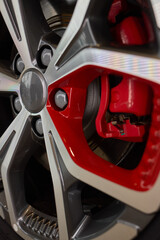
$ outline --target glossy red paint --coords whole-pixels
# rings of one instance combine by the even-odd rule
[[[109,11],[108,17],[108,21],[110,25],[111,29],[112,36],[114,40],[113,45],[116,43],[123,45],[139,45],[146,44],[155,40],[155,34],[154,34],[151,22],[148,16],[148,11],[149,7],[148,3],[140,0],[139,2],[140,2],[142,9],[141,14],[136,8],[136,6],[133,6],[129,4],[130,3],[125,0],[114,0]],[[132,8],[135,8],[134,10],[137,11],[137,15],[137,16],[132,15]]]
[[[152,91],[150,87],[146,84],[136,80],[136,79],[131,77],[127,78],[124,77],[121,82],[120,84],[119,84],[115,87],[111,89],[111,101],[109,106],[109,110],[114,113],[128,113],[133,114],[137,116],[143,116],[150,115],[152,107],[151,103],[152,95]]]
[[[104,138],[114,138],[121,139],[126,141],[139,142],[144,141],[146,134],[148,126],[147,125],[133,124],[131,123],[129,118],[122,119],[121,123],[114,124],[114,121],[106,121],[106,113],[108,109],[112,113],[122,113],[133,114],[140,117],[152,114],[151,113],[152,92],[150,87],[148,85],[135,80],[135,79],[130,77],[128,78],[123,78],[121,82],[115,87],[109,90],[109,81],[107,75],[101,79],[101,101],[98,114],[96,120],[96,128],[99,135]],[[111,94],[111,99],[110,97]]]
[[[143,18],[130,16],[130,17],[125,18],[125,19],[114,27],[113,26],[111,31],[115,41],[122,45],[140,45],[147,44],[148,42],[147,34],[146,30],[144,26],[145,26],[142,19]]]
[[[104,138],[114,138],[123,140],[133,142],[141,142],[145,140],[146,133],[148,128],[143,125],[140,126],[132,124],[131,123],[129,119],[126,120],[124,120],[123,124],[119,124],[113,125],[113,123],[112,122],[108,123],[106,122],[104,123],[105,125],[106,130],[102,132],[99,131],[99,125],[97,121],[96,123],[96,128],[99,135]]]
[[[116,17],[121,13],[126,11],[127,9],[127,7],[128,5],[126,0],[114,0],[111,6],[108,16],[108,21],[111,23],[116,23]]]

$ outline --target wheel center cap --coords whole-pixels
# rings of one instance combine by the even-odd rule
[[[25,107],[29,112],[33,113],[37,113],[41,111],[44,107],[46,103],[47,99],[47,86],[44,78],[42,74],[37,70],[27,70],[23,75],[21,80],[20,91],[22,101]]]

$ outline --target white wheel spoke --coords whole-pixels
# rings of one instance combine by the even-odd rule
[[[79,34],[80,30],[82,27],[86,18],[86,15],[92,1],[90,0],[78,0],[71,20],[68,27],[63,36],[56,50],[55,51],[54,55],[47,69],[46,74],[48,83],[50,83],[54,80],[50,78],[51,75],[50,74],[54,72],[56,74],[57,74],[56,69],[60,67],[56,66],[60,64],[58,63],[64,60],[62,59],[68,54],[68,50],[72,50],[73,48],[73,54],[74,54],[76,50],[74,44],[75,39],[77,34]],[[54,79],[57,77],[55,75],[55,77]]]
[[[13,161],[15,161],[14,155],[22,140],[22,137],[25,127],[28,116],[28,112],[24,109],[21,110],[21,111],[14,120],[2,136],[0,140],[0,151],[1,167],[1,171],[3,182],[6,197],[9,213],[11,219],[11,223],[16,222],[15,215],[15,209],[12,204],[12,196],[14,189],[10,189],[9,178],[9,170],[11,165]]]
[[[84,22],[87,11],[89,6],[91,2],[91,0],[79,0],[77,3],[75,10],[70,23],[56,50],[55,54],[52,60],[52,63],[53,61],[56,66],[57,64],[57,62],[62,58],[69,46],[72,42],[78,32],[82,26],[83,22]],[[51,65],[52,67],[52,64]]]
[[[74,162],[68,152],[57,131],[54,126],[51,122],[52,121],[48,115],[48,117],[45,126],[49,125],[52,130],[57,147],[62,156],[64,164],[71,175],[78,179],[111,196],[138,210],[142,212],[148,213],[152,213],[158,210],[160,205],[160,201],[158,195],[158,190],[160,182],[160,175],[157,180],[156,184],[149,190],[145,192],[140,192],[133,190],[127,188],[115,183],[100,177],[94,174],[83,169],[76,164]],[[154,195],[154,199],[152,199],[153,194]],[[145,202],[144,204],[144,200],[145,198]]]
[[[0,3],[0,10],[9,31],[17,49],[23,60],[25,64],[25,67],[32,67],[33,62],[38,48],[38,46],[40,39],[44,32],[43,29],[43,24],[38,20],[38,16],[40,7],[36,8],[35,7],[35,1],[25,1],[25,2],[21,0],[14,1],[14,0],[9,1],[7,0],[2,0]]]
[[[72,177],[68,172],[65,167],[62,159],[57,147],[54,139],[54,135],[53,124],[47,111],[48,110],[43,110],[41,115],[43,126],[44,135],[49,164],[52,177],[53,185],[54,189],[56,206],[59,231],[60,239],[65,240],[70,239],[71,235],[75,229],[77,224],[81,221],[83,215],[80,203],[80,192],[76,189],[74,193],[69,191],[69,188],[74,184],[76,184],[76,178]],[[74,214],[76,210],[76,215]]]
[[[52,64],[52,68],[50,67],[46,73],[46,77],[48,84],[52,84],[52,83],[69,74],[83,67],[92,66],[106,70],[111,70],[120,73],[124,74],[128,74],[134,77],[137,77],[148,80],[155,83],[160,83],[160,60],[158,59],[145,56],[136,55],[123,52],[125,53],[112,50],[108,50],[93,48],[86,48],[81,51],[66,63],[60,69],[56,69]],[[54,81],[52,77],[54,73]]]

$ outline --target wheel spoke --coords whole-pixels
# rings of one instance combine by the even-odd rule
[[[15,1],[11,0],[2,0],[0,4],[0,9],[5,22],[17,49],[22,58],[24,62],[26,67],[32,67],[32,63],[35,57],[40,39],[44,33],[47,28],[45,24],[44,18],[41,12],[40,6],[38,5],[37,1],[25,1],[19,0]],[[39,16],[42,20],[43,21],[39,21]]]
[[[79,0],[76,5],[72,18],[59,44],[47,69],[46,74],[49,83],[50,83],[54,80],[52,79],[49,80],[50,73],[54,73],[57,74],[56,69],[61,69],[62,65],[69,61],[70,58],[87,46],[92,46],[96,45],[94,38],[89,30],[90,29],[90,25],[88,19],[88,12],[92,5],[93,5],[93,1],[89,0]]]
[[[61,78],[81,68],[89,66],[93,66],[98,69],[107,70],[110,72],[115,72],[124,74],[128,74],[134,77],[137,77],[148,80],[155,83],[159,83],[160,73],[160,69],[159,67],[160,63],[159,59],[147,57],[148,56],[143,56],[120,52],[112,50],[107,50],[95,48],[86,48],[81,51],[67,62],[66,64],[59,69],[56,69],[54,66],[50,67],[46,73],[46,78],[49,84],[55,82]],[[54,75],[54,81],[52,77],[50,77]]]
[[[113,223],[115,224],[114,229],[118,231],[116,232],[125,237],[125,231],[130,231],[131,236],[135,237],[138,233],[138,231],[144,228],[153,218],[153,214],[149,214],[143,213],[152,210],[144,207],[144,197],[146,196],[146,203],[151,209],[152,207],[150,200],[152,197],[152,192],[148,202],[148,198],[147,194],[139,193],[123,187],[101,178],[79,167],[72,160],[67,151],[60,138],[48,113],[44,109],[41,115],[46,145],[50,167],[52,175],[56,201],[57,211],[57,216],[59,221],[60,235],[61,239],[68,239],[69,234],[68,229],[70,229],[67,222],[72,220],[68,217],[72,214],[70,210],[66,205],[67,201],[66,200],[66,190],[71,186],[74,181],[74,179],[71,175],[85,183],[116,198],[120,200],[124,203],[133,207],[133,208],[127,206],[123,212],[124,213],[119,215]],[[80,238],[87,233],[85,231],[93,225],[92,220],[90,216],[80,214],[81,217],[78,222],[77,226],[73,232],[72,238]],[[110,239],[115,239],[114,230],[113,232],[111,228],[108,232],[108,222],[105,222],[106,226],[104,224],[103,234],[99,237],[95,237],[94,232],[91,239],[102,239],[106,237],[110,237]],[[73,209],[75,204],[72,204]],[[137,221],[136,216],[139,220]],[[98,226],[97,229],[98,232]]]
[[[61,156],[54,139],[55,137],[55,132],[53,127],[53,123],[47,111],[48,110],[43,110],[41,115],[42,119],[43,128],[46,147],[52,178],[54,190],[57,213],[59,231],[60,239],[66,239],[64,240],[70,239],[71,235],[78,225],[83,218],[83,214],[81,205],[80,200],[81,192],[76,188],[77,180],[71,175],[69,173],[65,167]],[[70,190],[71,186],[73,188]],[[76,215],[74,214],[76,210]]]
[[[8,208],[10,217],[12,224],[17,222],[16,221],[16,214],[17,214],[15,206],[13,206],[12,195],[14,193],[16,197],[17,198],[19,194],[15,194],[18,193],[18,189],[16,189],[16,185],[14,189],[12,189],[11,184],[16,182],[16,178],[19,177],[18,170],[16,175],[12,172],[10,172],[10,170],[12,162],[14,162],[18,160],[17,155],[15,158],[15,154],[18,150],[19,152],[19,161],[20,159],[20,155],[19,146],[22,141],[22,136],[24,141],[25,141],[24,129],[25,129],[27,118],[28,120],[28,112],[24,109],[22,109],[20,113],[17,116],[9,127],[2,136],[0,140],[0,153],[1,167],[1,171],[4,189]],[[14,177],[14,181],[10,179],[11,175]],[[24,157],[24,148],[21,153]]]
[[[160,18],[159,14],[160,6],[160,1],[158,0],[151,0],[151,2],[155,16],[156,21],[158,29],[159,27],[160,29]]]
[[[0,66],[0,92],[17,92],[18,94],[19,88],[19,81],[13,76],[12,72],[7,69],[7,68]]]
[[[71,145],[69,149],[64,144],[65,140],[70,145],[69,137],[70,138],[73,139],[76,135],[71,131],[68,139],[66,135],[62,136],[62,139],[55,128],[49,116],[46,122],[45,126],[51,126],[53,130],[52,130],[55,141],[58,149],[62,156],[64,164],[71,175],[85,183],[115,198],[136,209],[142,212],[149,213],[153,213],[159,209],[160,201],[157,193],[159,188],[160,182],[160,177],[158,177],[157,181],[153,187],[147,191],[136,191],[120,185],[111,181],[106,178],[100,177],[90,171],[86,171],[85,168],[89,165],[93,172],[100,173],[98,172],[103,170],[96,165],[96,172],[95,170],[95,163],[97,156],[91,151],[89,147],[86,147],[85,143],[80,142],[75,137],[74,142],[75,148]],[[103,176],[106,173],[114,175],[119,171],[123,174],[125,174],[126,180],[131,181],[129,180],[132,176],[131,172],[120,168],[118,171],[117,166],[110,166],[110,163],[105,161]],[[83,164],[84,168],[78,166],[82,160],[79,157],[79,156],[84,159]],[[80,132],[77,128],[78,135],[78,139],[82,137]],[[99,165],[102,160],[98,157]],[[83,151],[79,150],[80,145]],[[155,196],[153,200],[152,198],[153,194]],[[143,203],[145,198],[145,204]],[[68,125],[63,125],[66,127]]]
[[[74,39],[76,35],[80,30],[85,19],[87,11],[90,5],[91,1],[92,0],[79,0],[77,4],[73,15],[70,23],[63,37],[58,46],[52,61],[53,61],[55,65],[57,65],[61,58],[62,59],[64,55],[68,49],[70,45]]]

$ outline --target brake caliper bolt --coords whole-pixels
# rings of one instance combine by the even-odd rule
[[[56,93],[54,99],[55,97],[54,101],[55,99],[55,103],[58,108],[63,109],[68,105],[68,98],[66,92],[62,90],[58,90]]]
[[[41,137],[43,134],[43,129],[42,124],[42,120],[40,118],[36,120],[35,125],[36,131]]]
[[[48,66],[51,60],[53,54],[51,49],[47,48],[43,49],[43,50],[41,54],[41,60],[42,64],[46,67]]]
[[[20,112],[22,108],[22,105],[21,105],[19,97],[16,97],[14,100],[14,104],[13,102],[15,110],[18,112]]]
[[[16,68],[19,73],[23,73],[21,72],[23,71],[25,66],[21,57],[19,56],[17,60],[16,61]]]

